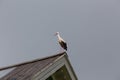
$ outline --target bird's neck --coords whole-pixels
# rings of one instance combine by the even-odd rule
[[[65,42],[60,36],[58,33],[57,38],[58,36],[58,41],[64,41]]]
[[[59,40],[61,38],[59,34],[57,36]]]

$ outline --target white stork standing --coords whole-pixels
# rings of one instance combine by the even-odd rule
[[[60,37],[59,32],[55,32],[57,33],[55,34],[58,38],[58,41],[60,45],[62,48],[63,49],[66,51],[67,51],[67,43]]]

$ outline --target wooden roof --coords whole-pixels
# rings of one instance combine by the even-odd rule
[[[9,69],[10,68],[14,68],[15,66],[15,69],[11,71],[11,72],[4,76],[5,77],[0,78],[0,80],[31,80],[32,76],[33,76],[38,72],[40,71],[48,65],[53,62],[58,58],[64,54],[66,53],[61,53],[59,54],[47,57],[41,59],[37,59],[35,60],[22,63],[10,66],[3,68],[0,69],[1,70]]]

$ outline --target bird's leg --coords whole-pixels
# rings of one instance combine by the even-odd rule
[[[60,47],[60,53],[62,53],[62,47]]]
[[[60,48],[60,53],[66,52],[65,51],[61,46]]]

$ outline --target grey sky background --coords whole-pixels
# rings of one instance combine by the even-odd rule
[[[120,80],[120,45],[120,1],[118,0],[0,0],[0,67],[2,67],[26,61],[44,57],[47,56],[58,53],[59,51],[59,46],[57,42],[57,37],[53,36],[55,32],[59,31],[62,37],[67,41],[68,45],[68,55],[77,76],[79,80]],[[0,74],[1,75],[6,71],[1,71]]]

